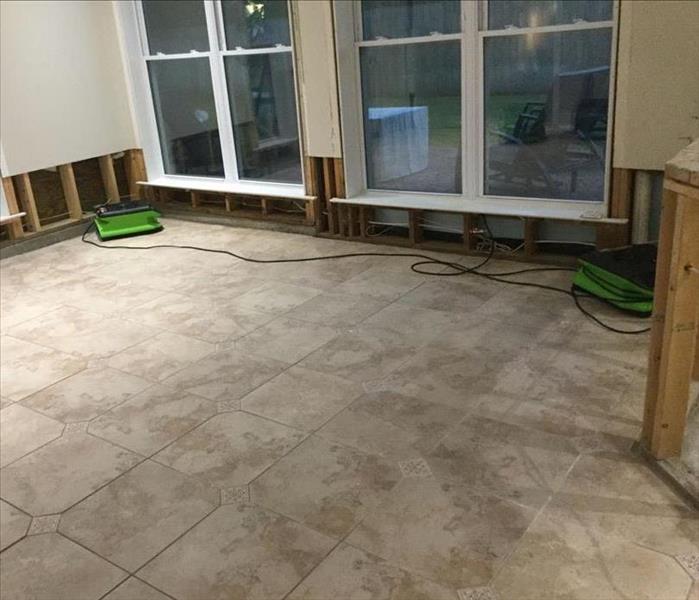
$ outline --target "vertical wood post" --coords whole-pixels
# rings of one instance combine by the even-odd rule
[[[82,210],[78,191],[72,164],[69,163],[57,166],[60,177],[65,200],[69,214],[72,219],[82,219]]]
[[[331,234],[337,233],[337,229],[336,208],[329,200],[335,196],[335,187],[336,183],[334,171],[333,158],[323,158],[323,174],[324,196],[324,203],[327,211],[328,229]]]
[[[539,220],[534,218],[525,218],[524,223],[524,250],[525,256],[530,257],[534,256],[537,252],[537,244]]]
[[[111,155],[105,155],[98,158],[102,178],[108,202],[119,202],[120,198],[116,177],[114,169],[113,160]]]
[[[14,186],[11,177],[2,177],[2,184],[9,212],[11,215],[20,213],[15,192]],[[7,223],[9,239],[17,239],[23,237],[23,228],[21,218],[17,218]]]
[[[41,231],[41,225],[37,209],[29,175],[27,172],[19,175],[15,176],[14,181],[21,206],[23,211],[27,213],[27,220],[31,231],[36,232]]]
[[[664,193],[655,285],[653,318],[642,439],[645,446],[655,458],[661,459],[679,455],[681,451],[689,396],[689,384],[694,364],[695,345],[697,341],[697,299],[699,295],[699,277],[686,266],[699,264],[699,200],[666,189]]]
[[[414,245],[423,242],[423,234],[421,226],[422,214],[422,210],[408,210],[409,222],[409,237],[410,243]]]
[[[476,228],[478,219],[477,215],[467,213],[463,215],[463,244],[465,252],[467,253],[473,250],[476,245],[476,236],[471,233]]]
[[[142,199],[143,195],[141,187],[137,182],[147,180],[143,151],[140,149],[131,149],[126,152],[125,159],[125,164],[128,181],[130,199]]]

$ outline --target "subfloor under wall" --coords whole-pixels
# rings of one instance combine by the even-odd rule
[[[1,520],[0,588],[8,598],[165,599],[219,598],[308,599],[388,598],[537,600],[562,599],[696,600],[699,595],[699,517],[630,450],[641,424],[648,337],[621,337],[587,322],[566,297],[467,277],[429,277],[410,272],[410,259],[374,257],[331,262],[261,266],[238,262],[228,257],[180,250],[101,250],[72,239],[0,262],[2,315]],[[266,231],[166,220],[162,234],[126,240],[123,244],[184,243],[235,250],[253,257],[286,257],[382,249],[372,245]],[[567,286],[570,273],[540,274],[538,281]],[[635,328],[639,323],[598,308],[614,324]],[[494,260],[490,270],[509,269],[512,264]],[[477,257],[447,257],[471,264]]]

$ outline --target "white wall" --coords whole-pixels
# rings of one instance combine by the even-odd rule
[[[6,176],[98,156],[138,146],[132,122],[112,3],[108,1],[33,1],[1,0],[0,5],[0,132],[4,162],[0,167]]]
[[[330,0],[299,0],[292,3],[296,47],[297,75],[303,120],[303,131],[306,154],[310,156],[329,157],[338,157],[342,156],[335,56],[332,7]]]
[[[621,4],[614,147],[613,162],[615,167],[648,170],[663,170],[666,162],[699,135],[699,2],[682,0],[653,1],[645,0],[623,0]]]

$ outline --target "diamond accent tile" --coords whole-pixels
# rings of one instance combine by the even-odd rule
[[[240,409],[240,400],[237,399],[233,400],[227,399],[229,400],[222,400],[217,402],[217,410],[219,413],[226,412],[232,412],[236,411]]]
[[[694,580],[699,580],[699,554],[686,554],[682,555],[675,556],[676,559],[689,574]]]
[[[28,536],[56,532],[57,530],[61,514],[54,514],[52,515],[47,515],[33,518],[27,533]]]
[[[415,458],[402,461],[398,463],[400,470],[404,477],[409,478],[427,478],[432,476],[432,472],[427,462],[422,458]]]
[[[67,424],[63,431],[63,435],[71,435],[79,433],[86,433],[88,428],[89,423],[87,420],[82,422],[75,422]]]
[[[221,504],[250,504],[250,491],[248,486],[239,486],[231,488],[221,489]]]
[[[459,600],[499,600],[499,597],[493,589],[487,586],[481,586],[479,587],[460,589],[457,592]]]

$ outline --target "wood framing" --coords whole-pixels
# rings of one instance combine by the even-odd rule
[[[99,156],[99,165],[108,202],[119,202],[120,198],[120,195],[114,169],[113,160],[111,155]]]
[[[19,209],[13,183],[11,177],[2,177],[2,184],[7,205],[10,215],[20,215],[21,211]],[[17,239],[23,237],[23,228],[21,220],[21,216],[8,220],[6,224],[8,233],[10,239]]]
[[[129,149],[125,155],[125,165],[128,182],[129,194],[132,200],[143,199],[143,193],[140,185],[136,182],[147,180],[147,176],[142,149]]]
[[[28,225],[31,231],[36,232],[41,231],[41,225],[32,188],[31,181],[28,173],[24,173],[19,175],[15,176],[13,180],[16,188],[18,198],[23,210],[27,216]]]
[[[82,216],[82,210],[74,173],[72,164],[68,163],[63,165],[58,165],[58,170],[66,204],[71,219],[80,219]]]
[[[657,460],[677,456],[681,453],[689,396],[690,379],[696,370],[699,329],[699,203],[698,187],[691,183],[699,181],[699,140],[668,165],[661,217],[661,224],[654,297],[654,308],[648,365],[648,371],[642,440],[645,449]],[[683,181],[674,180],[671,175],[681,176]],[[676,168],[676,163],[683,165],[682,169]]]
[[[537,252],[537,243],[538,235],[539,219],[529,218],[524,218],[524,252],[527,257],[533,257]]]

